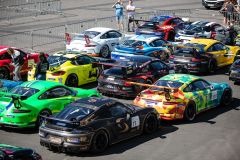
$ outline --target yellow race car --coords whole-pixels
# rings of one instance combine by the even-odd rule
[[[233,63],[235,59],[235,55],[240,55],[240,47],[238,46],[228,46],[216,40],[210,39],[195,39],[190,41],[183,46],[176,46],[182,48],[176,51],[170,56],[169,61],[170,63],[179,64],[185,64],[190,72],[206,72],[213,73],[217,70],[216,69]]]
[[[52,81],[61,83],[71,87],[77,87],[77,86],[92,82],[97,81],[99,75],[97,67],[95,68],[92,67],[92,62],[97,62],[97,60],[88,55],[84,53],[73,51],[63,51],[54,54],[47,59],[49,63],[49,70],[47,71],[46,78],[47,81]],[[33,80],[34,78],[36,64],[32,69],[28,72],[28,81]]]

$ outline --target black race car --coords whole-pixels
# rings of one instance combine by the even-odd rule
[[[126,97],[126,96],[131,97],[136,97],[138,93],[145,89],[144,87],[140,86],[136,86],[126,85],[125,82],[128,81],[135,82],[139,83],[152,84],[162,77],[168,74],[179,73],[183,73],[187,74],[190,72],[185,68],[188,68],[184,65],[180,65],[168,64],[156,58],[145,56],[141,56],[135,55],[137,56],[132,56],[127,58],[123,60],[117,64],[105,63],[97,63],[100,70],[102,67],[104,71],[105,66],[111,66],[113,67],[102,72],[98,79],[98,86],[97,88],[98,92],[116,95],[120,95]]]
[[[41,154],[40,156],[35,150],[27,148],[23,148],[9,145],[4,144],[0,144],[0,160],[42,160]]]
[[[40,140],[40,144],[51,149],[54,147],[58,148],[59,152],[73,152],[77,153],[83,151],[90,151],[94,153],[102,153],[107,147],[107,146],[128,138],[138,135],[142,133],[150,134],[160,127],[160,117],[156,110],[151,107],[141,108],[137,106],[128,104],[124,104],[112,99],[96,97],[90,97],[79,99],[69,105],[59,113],[50,117],[46,117],[39,129]]]

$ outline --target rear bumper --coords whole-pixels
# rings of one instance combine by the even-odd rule
[[[77,51],[87,53],[89,55],[94,56],[98,56],[99,54],[100,49],[98,49],[95,47],[80,47],[76,46],[66,45],[66,50],[71,51]]]

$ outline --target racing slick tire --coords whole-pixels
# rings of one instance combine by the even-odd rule
[[[155,115],[153,114],[148,114],[144,122],[143,131],[144,134],[151,134],[155,132],[157,128],[157,119]]]
[[[95,134],[92,141],[91,147],[90,151],[91,149],[91,152],[96,154],[97,153],[101,153],[105,151],[107,147],[109,142],[107,133],[103,130],[100,130],[96,133]]]
[[[234,62],[238,59],[240,59],[240,57],[235,56],[234,61]],[[240,56],[240,50],[238,50],[236,54],[236,55]]]
[[[42,117],[41,119],[39,115],[46,115],[47,116],[52,115],[52,112],[48,109],[44,109],[41,111],[40,112],[37,119],[36,123],[35,127],[36,125],[36,128],[39,128],[41,125],[43,121]]]
[[[101,48],[100,52],[100,56],[104,58],[108,58],[110,56],[109,51],[109,49],[107,45],[105,45]]]
[[[208,68],[207,69],[209,73],[214,73],[215,72],[217,68],[217,64],[215,59],[210,59],[208,64]]]
[[[175,40],[175,34],[174,30],[170,30],[168,36],[168,40],[166,41],[170,41],[174,42]]]
[[[9,70],[5,67],[0,67],[0,79],[9,79]]]
[[[196,112],[196,106],[194,102],[192,101],[190,101],[187,105],[184,112],[184,118],[186,121],[190,121],[189,122],[194,120]]]
[[[226,88],[223,93],[221,99],[220,105],[225,107],[229,105],[231,102],[232,98],[232,94],[230,89],[228,88]]]
[[[73,87],[78,87],[78,78],[76,74],[70,74],[67,78],[65,84],[66,86]]]
[[[238,33],[234,31],[231,36],[231,44],[235,44],[234,41],[238,34],[236,34]]]

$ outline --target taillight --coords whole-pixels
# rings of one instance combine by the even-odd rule
[[[233,65],[233,67],[238,68],[240,68],[240,66]]]
[[[13,113],[28,113],[32,111],[30,110],[19,110],[13,109]]]
[[[174,102],[163,102],[164,105],[176,105],[178,103]]]
[[[101,75],[100,74],[99,79],[103,79],[103,76]]]
[[[197,37],[194,37],[194,39],[197,39]]]
[[[174,56],[172,55],[171,54],[170,59],[174,59]]]
[[[58,72],[53,72],[52,75],[55,76],[60,76],[65,74],[67,72],[63,71],[56,71]]]
[[[195,61],[204,61],[204,59],[199,59],[193,58],[190,60]]]
[[[85,44],[85,47],[96,47],[97,45]]]

